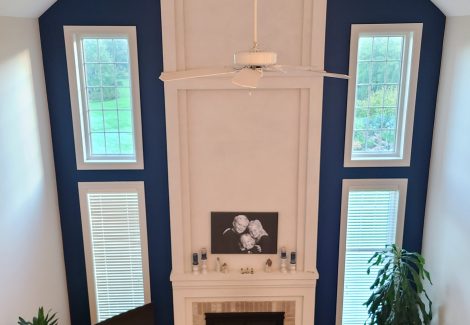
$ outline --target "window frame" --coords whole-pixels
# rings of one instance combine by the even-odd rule
[[[131,182],[125,181],[123,182],[78,182],[79,197],[81,216],[83,241],[85,258],[88,295],[91,322],[94,324],[98,322],[98,317],[96,289],[92,244],[89,208],[87,194],[92,193],[120,193],[131,191],[138,193],[139,219],[140,235],[141,243],[142,265],[144,292],[144,303],[151,303],[149,263],[148,250],[148,240],[145,203],[145,196],[144,181]]]
[[[349,72],[351,78],[349,82],[344,157],[344,167],[385,167],[410,166],[412,141],[419,67],[423,23],[411,23],[401,24],[353,24],[351,28],[351,34]],[[377,36],[392,36],[397,35],[405,37],[404,51],[402,65],[403,65],[399,91],[398,108],[396,148],[395,152],[391,153],[369,153],[359,154],[353,158],[352,146],[356,92],[358,48],[359,37],[364,35]]]
[[[128,169],[144,169],[142,136],[140,95],[136,27],[134,26],[64,26],[64,36],[65,42],[69,87],[72,115],[77,170]],[[91,149],[88,139],[88,116],[86,113],[86,84],[84,78],[85,74],[82,68],[83,53],[77,45],[83,36],[108,38],[115,37],[125,37],[128,39],[129,51],[130,87],[132,96],[132,111],[134,138],[135,159],[126,159],[122,157],[110,155],[101,155],[96,158],[89,158],[86,151]]]
[[[342,191],[341,217],[339,251],[338,270],[336,316],[336,325],[342,325],[342,316],[344,293],[344,288],[346,248],[347,223],[349,199],[349,193],[353,190],[366,190],[394,190],[399,192],[397,215],[396,236],[395,243],[398,247],[402,246],[404,227],[407,193],[408,179],[343,179]]]

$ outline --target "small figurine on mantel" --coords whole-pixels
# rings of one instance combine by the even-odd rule
[[[229,269],[227,263],[223,263],[221,269],[222,273],[229,273]]]
[[[268,258],[265,265],[265,272],[267,273],[271,273],[272,269],[272,260],[269,258]]]
[[[215,271],[217,272],[221,272],[221,262],[219,257],[216,258],[216,262]]]

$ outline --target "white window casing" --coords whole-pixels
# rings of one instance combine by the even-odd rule
[[[344,160],[344,167],[381,167],[410,166],[412,139],[418,74],[421,44],[422,28],[422,23],[410,24],[380,24],[352,25],[351,34],[349,73],[351,77],[349,84],[348,95]],[[367,49],[370,40],[370,58],[359,57],[359,44],[361,40],[365,46],[361,49]],[[388,43],[384,46],[385,54],[380,49],[380,40]],[[393,49],[390,44],[396,44],[399,40],[399,52]],[[360,101],[367,92],[367,104]],[[375,100],[379,100],[382,95],[381,104],[377,104]],[[396,66],[396,74],[391,73]],[[364,83],[364,75],[369,80]]]
[[[384,249],[386,245],[394,243],[401,247],[403,235],[404,219],[406,203],[407,179],[356,179],[354,180],[343,180],[339,256],[336,319],[336,325],[350,325],[363,324],[367,319],[367,308],[363,305],[371,295],[370,287],[375,279],[377,273],[372,269],[370,275],[367,275],[368,261],[376,251]]]
[[[138,71],[137,45],[136,30],[135,26],[64,26],[64,31],[71,105],[77,169],[144,169],[143,159],[140,96]],[[97,53],[89,54],[92,48]],[[103,44],[107,45],[106,52]]]
[[[147,236],[145,205],[144,182],[78,182],[86,267],[87,282],[91,322],[94,324],[126,311],[150,302],[150,287]]]

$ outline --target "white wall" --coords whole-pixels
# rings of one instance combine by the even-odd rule
[[[470,324],[470,278],[468,277],[470,266],[470,156],[470,16],[465,17],[449,17],[447,21],[435,125],[424,235],[423,250],[434,284],[430,289],[436,311],[434,324]]]
[[[0,17],[0,191],[0,299],[1,317],[0,324],[16,324],[19,314],[30,320],[40,306],[58,312],[61,325],[70,324],[65,277],[65,273],[52,150],[50,130],[37,19],[12,18]]]

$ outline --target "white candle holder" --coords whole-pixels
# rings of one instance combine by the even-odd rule
[[[289,272],[292,273],[296,273],[296,264],[290,264],[289,268]]]
[[[285,258],[281,258],[280,268],[280,272],[283,273],[287,273],[287,259]]]
[[[207,260],[202,260],[201,263],[201,273],[203,274],[207,274]]]

